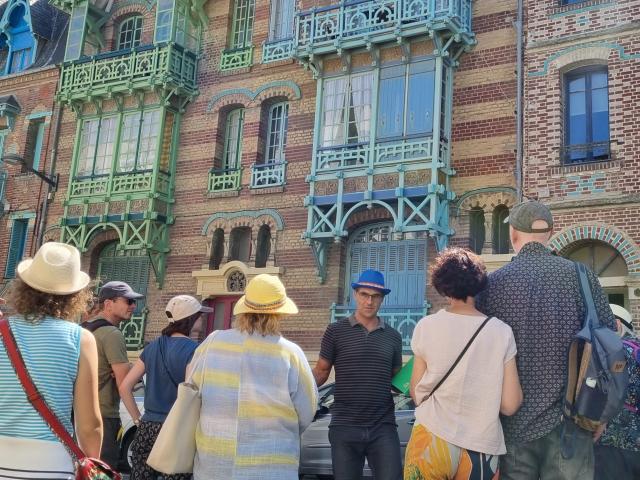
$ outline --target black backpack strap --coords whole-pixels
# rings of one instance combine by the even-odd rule
[[[105,319],[97,319],[93,321],[87,321],[80,324],[80,326],[92,332],[93,332],[100,328],[107,326],[114,326],[112,323]]]
[[[585,306],[586,311],[585,320],[582,327],[590,326],[594,328],[600,327],[600,322],[597,313],[589,280],[586,266],[579,262],[574,262],[578,275],[582,296]]]
[[[452,365],[449,369],[423,401],[427,401],[436,391],[444,382],[453,371],[464,355],[480,332],[485,326],[492,317],[487,316],[483,322],[477,329],[465,346]]]

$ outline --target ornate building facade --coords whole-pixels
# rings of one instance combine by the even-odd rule
[[[623,305],[631,311],[636,323],[640,320],[640,204],[638,179],[640,142],[637,136],[640,63],[637,47],[640,37],[638,26],[640,1],[550,1],[544,2],[527,2],[525,61],[525,150],[523,194],[551,205],[557,223],[551,245],[559,254],[584,262],[596,271],[612,303]]]

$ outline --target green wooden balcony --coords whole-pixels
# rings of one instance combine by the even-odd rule
[[[415,327],[419,320],[427,314],[430,304],[425,302],[423,306],[382,306],[377,315],[383,319],[385,323],[397,330],[402,335],[403,354],[409,355],[412,353],[410,344],[412,335]],[[354,312],[355,308],[348,305],[338,305],[334,303],[330,308],[331,314],[331,324],[348,317]]]
[[[233,191],[238,191],[241,187],[241,182],[242,168],[234,168],[230,169],[211,169],[209,174],[208,189],[210,193]]]
[[[223,51],[220,61],[220,71],[227,71],[247,67],[251,65],[253,60],[253,45],[241,48],[230,49]]]
[[[92,202],[98,197],[100,201],[107,200],[121,196],[125,196],[129,197],[133,194],[142,195],[153,193],[166,197],[169,195],[170,185],[170,178],[168,174],[161,172],[155,177],[152,171],[116,174],[112,177],[108,175],[100,177],[74,179],[71,183],[68,195],[68,200],[72,202],[79,199],[86,199]]]
[[[359,1],[343,1],[334,5],[304,11],[297,14],[295,33],[295,55],[300,58],[308,58],[313,55],[339,52],[345,49],[368,47],[372,44],[399,41],[403,38],[424,34],[428,32],[441,31],[449,32],[456,37],[456,41],[472,44],[474,41],[471,29],[471,0],[363,0]]]
[[[133,351],[141,349],[144,345],[144,336],[148,312],[148,308],[144,308],[139,314],[135,314],[128,320],[121,323],[119,327],[125,338],[127,350],[133,350]]]
[[[263,44],[262,63],[267,63],[292,58],[294,43],[292,38],[286,38],[288,39],[283,39],[267,41]]]
[[[157,86],[174,89],[181,95],[189,96],[197,93],[196,75],[197,59],[194,53],[174,44],[152,45],[101,54],[62,64],[58,97],[61,101],[86,100],[92,97],[98,97]]]

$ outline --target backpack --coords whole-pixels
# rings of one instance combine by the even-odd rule
[[[601,324],[598,318],[585,266],[576,262],[576,268],[579,278],[586,311],[582,329],[575,335],[570,347],[568,357],[568,373],[564,407],[564,415],[584,430],[595,431],[602,425],[619,413],[623,407],[626,397],[626,390],[629,379],[626,364],[626,357],[622,340],[615,331]]]
[[[628,370],[632,370],[633,367],[640,370],[640,339],[637,337],[627,337],[622,340],[624,345],[630,353],[630,358],[628,359],[629,365]],[[635,414],[639,413],[640,397],[635,397],[636,404],[628,403],[629,400],[633,401],[633,399],[629,399],[630,395],[627,395],[624,407]],[[632,380],[633,376],[630,380],[630,388]]]

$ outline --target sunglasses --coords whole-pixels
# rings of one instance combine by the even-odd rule
[[[128,299],[123,297],[119,297],[117,298],[122,298],[128,305],[132,305],[136,303],[136,299]]]

